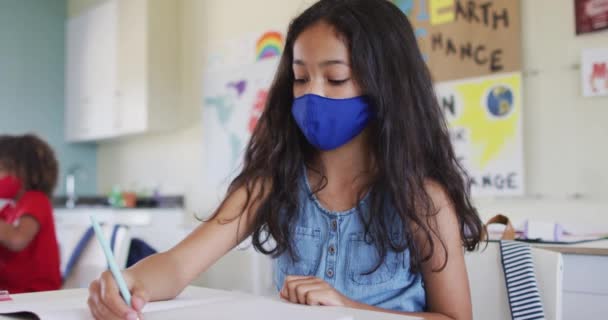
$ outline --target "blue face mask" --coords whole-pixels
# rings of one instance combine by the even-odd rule
[[[295,120],[310,144],[321,150],[330,150],[335,149],[345,144],[362,132],[367,125],[371,117],[371,113],[369,105],[363,96],[344,99],[333,99],[311,94],[306,94],[294,100],[292,111]]]

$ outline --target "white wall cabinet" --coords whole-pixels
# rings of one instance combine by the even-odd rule
[[[131,134],[170,129],[179,125],[179,95],[178,26],[176,1],[150,0],[108,0],[77,16],[69,19],[67,23],[66,66],[66,137],[68,141],[93,141]]]

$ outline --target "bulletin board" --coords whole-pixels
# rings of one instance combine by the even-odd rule
[[[434,80],[439,102],[446,115],[453,144],[458,157],[467,172],[468,181],[475,196],[523,195],[524,191],[524,167],[522,119],[521,54],[520,0],[498,0],[490,1],[472,0],[468,1],[454,0],[393,0],[395,4],[407,15],[412,24],[424,59],[427,63]]]

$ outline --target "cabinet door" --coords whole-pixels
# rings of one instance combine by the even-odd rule
[[[118,15],[117,26],[118,32],[117,57],[118,71],[116,112],[114,116],[114,128],[118,134],[126,134],[142,132],[147,129],[147,78],[148,63],[147,54],[147,34],[148,0],[130,0],[118,2]]]
[[[116,97],[117,63],[117,5],[116,1],[108,1],[101,4],[79,16],[68,20],[67,54],[66,113],[66,134],[69,140],[75,141],[92,140],[113,136],[112,127]]]
[[[65,95],[66,99],[65,116],[65,133],[66,139],[72,141],[77,140],[89,129],[84,127],[83,118],[85,113],[86,103],[88,99],[84,96],[83,87],[85,87],[84,66],[85,60],[84,55],[86,51],[86,28],[87,26],[85,17],[82,16],[67,20],[66,29],[66,78]]]

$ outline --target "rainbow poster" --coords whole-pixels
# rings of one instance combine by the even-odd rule
[[[269,58],[281,56],[284,45],[284,40],[282,34],[278,32],[274,31],[270,31],[265,33],[257,40],[256,47],[256,61],[258,61]]]
[[[211,45],[212,49],[210,51],[205,64],[205,72],[218,72],[231,70],[235,70],[239,67],[244,67],[258,62],[265,61],[269,59],[278,58],[282,55],[284,48],[284,44],[285,38],[283,33],[269,29],[257,32],[249,32],[237,37],[224,39],[217,42]]]

